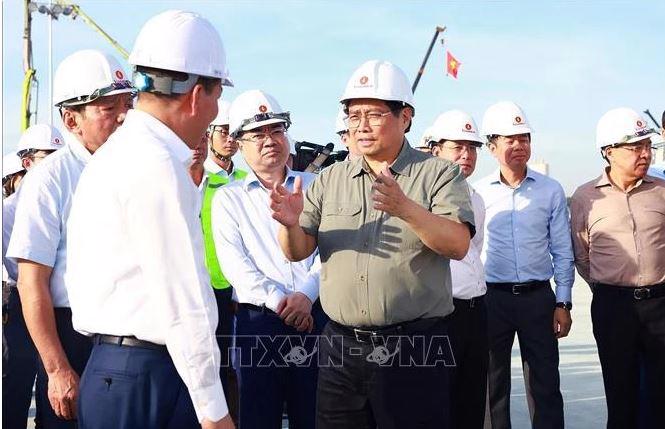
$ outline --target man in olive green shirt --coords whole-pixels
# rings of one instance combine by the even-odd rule
[[[317,427],[449,427],[448,366],[455,365],[447,335],[447,316],[453,311],[449,260],[465,257],[474,228],[468,188],[457,166],[449,162],[421,153],[410,147],[403,134],[409,129],[414,111],[410,85],[402,70],[387,62],[368,61],[353,74],[342,98],[350,137],[363,155],[361,159],[335,164],[322,172],[303,196],[297,180],[293,194],[279,185],[271,192],[273,217],[282,224],[279,234],[280,245],[288,259],[295,261],[309,256],[318,244],[322,263],[320,298],[325,311],[332,320],[326,327],[319,344],[321,366],[317,396]]]

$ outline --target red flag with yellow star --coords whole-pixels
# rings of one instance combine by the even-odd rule
[[[447,53],[447,73],[448,75],[452,75],[456,80],[458,72],[459,68],[461,64],[448,50]]]

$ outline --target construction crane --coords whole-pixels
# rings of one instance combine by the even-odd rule
[[[33,58],[31,34],[32,30],[32,13],[36,12],[47,15],[52,20],[57,20],[60,15],[75,19],[80,16],[87,25],[97,32],[116,49],[123,58],[128,59],[128,52],[99,25],[77,5],[67,1],[59,0],[55,3],[51,2],[47,3],[34,2],[29,0],[24,0],[23,61],[24,76],[22,90],[21,113],[21,132],[29,127],[32,119],[37,111],[37,100],[39,83],[36,70],[33,66]]]
[[[423,74],[425,69],[426,64],[428,60],[434,45],[440,33],[445,31],[446,27],[437,26],[433,37],[431,41],[422,63],[417,73],[416,77],[412,86],[412,92],[414,93]]]

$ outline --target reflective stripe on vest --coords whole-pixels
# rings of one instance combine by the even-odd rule
[[[210,277],[212,287],[216,289],[223,289],[227,288],[231,285],[224,276],[218,260],[217,253],[212,232],[211,204],[215,193],[218,189],[229,182],[229,178],[216,175],[212,173],[207,173],[207,182],[203,197],[201,212],[201,219],[203,232],[205,251],[205,261]],[[235,170],[232,174],[234,180],[239,180],[243,179],[247,176],[247,172],[240,170]]]

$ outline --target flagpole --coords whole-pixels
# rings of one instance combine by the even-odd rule
[[[438,37],[439,33],[445,31],[446,27],[437,26],[435,32],[423,61],[412,86],[412,92],[414,92],[424,72],[425,67],[434,45]]]

